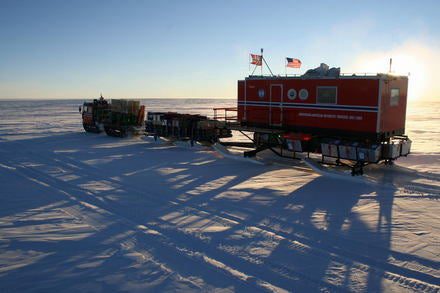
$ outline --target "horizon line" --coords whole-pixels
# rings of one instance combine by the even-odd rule
[[[108,98],[104,97],[104,98],[109,99],[124,99],[128,100],[131,99],[135,100],[140,99],[138,100],[147,99],[199,99],[232,99],[236,99],[236,97],[151,97],[129,98]],[[18,101],[16,100],[23,101],[37,101],[56,100],[91,100],[96,98],[1,98],[0,96],[0,101]],[[100,97],[96,97],[97,100]]]

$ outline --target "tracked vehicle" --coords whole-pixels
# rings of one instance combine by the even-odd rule
[[[80,110],[82,114],[82,120],[84,129],[89,132],[99,133],[103,131],[110,136],[123,137],[129,134],[139,134],[143,129],[145,110],[145,106],[140,105],[139,101],[134,100],[112,99],[110,103],[101,95],[101,97],[90,102],[85,102]]]
[[[110,108],[110,104],[105,100],[102,94],[99,99],[95,99],[91,102],[84,102],[83,106],[79,108],[82,115],[82,121],[83,127],[86,132],[100,133],[100,132],[104,131],[104,121],[107,119]]]

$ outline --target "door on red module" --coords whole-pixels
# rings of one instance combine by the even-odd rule
[[[283,86],[279,84],[274,84],[270,86],[270,96],[269,117],[269,124],[275,126],[281,126],[282,124],[282,98]]]

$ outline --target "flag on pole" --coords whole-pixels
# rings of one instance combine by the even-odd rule
[[[300,68],[302,63],[301,62],[299,59],[292,58],[286,57],[287,62],[286,67],[296,68]]]
[[[262,55],[250,54],[251,58],[251,63],[249,64],[253,64],[257,66],[262,66]]]

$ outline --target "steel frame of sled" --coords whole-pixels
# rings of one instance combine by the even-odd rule
[[[254,157],[260,152],[268,149],[278,156],[284,158],[297,160],[301,160],[301,158],[296,157],[296,153],[300,153],[292,150],[293,156],[287,156],[283,154],[283,149],[282,144],[279,144],[280,150],[279,152],[272,146],[270,144],[266,144],[258,145],[256,141],[247,134],[246,135],[245,131],[249,131],[248,129],[244,130],[241,130],[236,127],[234,130],[238,131],[247,138],[251,141],[251,143],[237,142],[219,142],[223,145],[227,146],[250,147],[254,147],[255,149],[247,151],[246,150],[243,154],[244,157]],[[307,152],[307,157],[309,157],[310,152]],[[267,133],[273,133],[272,131],[268,131]]]
[[[245,145],[248,147],[253,145],[255,149],[243,152],[244,157],[254,157],[260,152],[268,149],[278,156],[284,158],[296,160],[303,160],[295,155],[298,153],[302,153],[307,154],[307,158],[310,158],[310,152],[308,151],[301,152],[288,150],[294,156],[286,156],[283,152],[283,144],[281,143],[275,146],[280,148],[280,151],[276,150],[273,145],[267,144],[258,145],[256,141],[244,132],[255,132],[271,134],[280,134],[283,132],[274,132],[273,130],[242,127],[235,125],[234,124],[231,128],[238,131],[252,142],[250,146],[250,144]],[[363,175],[363,168],[368,165],[372,163],[379,163],[379,161],[375,162],[370,162],[359,160],[355,160],[353,164],[347,163],[344,161],[350,161],[340,157],[338,148],[338,157],[327,156],[321,153],[321,159],[320,164],[326,165],[345,166],[351,168],[351,176]],[[229,142],[225,143],[221,143],[224,145],[233,146],[243,146],[243,142]],[[325,161],[325,157],[336,159],[335,163],[331,162]]]
[[[155,141],[160,137],[168,138],[181,141],[190,141],[192,147],[197,141],[202,142],[207,142],[214,143],[218,141],[218,137],[216,135],[212,135],[208,133],[203,134],[202,132],[194,128],[191,128],[189,135],[183,133],[176,127],[170,127],[167,129],[155,129],[152,131],[146,131],[143,133],[147,136],[153,136]]]
[[[269,150],[278,156],[284,158],[296,160],[301,160],[305,158],[310,158],[310,153],[316,153],[321,155],[321,160],[316,160],[317,163],[324,165],[346,166],[351,169],[351,176],[363,175],[365,167],[370,164],[377,164],[383,161],[386,164],[392,164],[395,159],[402,156],[402,147],[397,158],[385,158],[383,152],[372,160],[368,157],[365,159],[359,156],[356,145],[356,158],[350,158],[342,157],[340,153],[339,147],[337,147],[337,154],[334,155],[324,154],[317,145],[327,141],[345,139],[340,137],[318,136],[314,136],[314,141],[304,140],[300,139],[301,143],[308,142],[300,149],[288,146],[288,140],[283,136],[287,130],[243,125],[235,120],[236,116],[228,116],[227,111],[235,111],[235,108],[218,108],[217,110],[226,112],[222,117],[216,113],[215,118],[222,120],[212,120],[223,123],[214,127],[217,131],[211,132],[205,132],[198,128],[197,125],[192,123],[183,127],[169,124],[168,120],[166,124],[156,125],[157,124],[146,125],[145,135],[154,136],[155,140],[159,137],[165,137],[178,140],[189,140],[193,146],[195,141],[213,143],[217,142],[225,146],[234,146],[254,149],[244,151],[243,157],[255,157],[260,151]],[[219,138],[232,137],[232,131],[237,131],[247,138],[251,142],[241,142],[235,141],[222,142]],[[403,140],[408,139],[408,137],[403,135],[394,137]],[[225,130],[230,135],[224,135],[217,130]],[[331,158],[335,160],[330,162],[325,158]],[[169,113],[167,114],[184,115],[177,113]],[[261,135],[269,135],[262,139]],[[253,139],[250,133],[254,133]],[[254,135],[259,133],[259,137]],[[296,156],[300,153],[301,157]],[[192,115],[185,114],[189,117]]]
[[[363,175],[363,168],[371,164],[379,164],[382,162],[386,165],[393,165],[395,160],[396,160],[400,157],[405,157],[410,153],[402,154],[402,145],[400,145],[399,153],[397,157],[384,157],[383,148],[382,149],[378,160],[372,161],[368,161],[360,160],[356,151],[356,160],[341,157],[339,146],[337,149],[337,156],[331,156],[322,154],[322,159],[320,163],[326,165],[342,166],[346,166],[350,168],[352,176]],[[403,140],[409,140],[408,136],[404,135],[397,135],[392,138]],[[325,161],[325,158],[330,158],[335,159],[335,163],[331,162]],[[346,162],[346,161],[353,162],[352,164]],[[390,140],[388,139],[388,145]]]
[[[385,165],[393,165],[395,160],[396,160],[400,157],[406,157],[411,153],[409,152],[406,154],[402,154],[402,145],[400,145],[399,154],[398,156],[393,158],[393,157],[388,158],[383,157],[383,152],[383,149],[382,152],[381,157],[382,157],[384,158],[382,159]],[[406,135],[396,135],[398,136],[394,136],[394,138],[407,141],[409,140],[409,137]],[[388,143],[389,145],[390,141],[388,138]]]
[[[363,168],[368,165],[373,163],[374,164],[380,163],[380,159],[377,160],[372,162],[361,160],[358,158],[358,154],[356,150],[356,160],[354,160],[346,158],[342,158],[340,154],[340,150],[338,146],[337,149],[337,156],[333,156],[325,155],[321,153],[322,158],[320,163],[323,165],[344,166],[349,167],[351,170],[351,175],[354,176],[359,175],[363,175]],[[335,159],[335,162],[329,162],[324,159],[326,158],[330,158]],[[346,163],[346,161],[350,162],[354,162],[352,164],[348,163]]]
[[[355,161],[330,156],[322,155],[322,159],[319,163],[323,165],[344,166],[349,167],[351,170],[351,175],[354,176],[359,175],[363,175],[363,168],[370,164],[375,163],[377,164],[380,161],[376,162],[368,162],[359,160]],[[325,158],[331,158],[335,159],[335,162],[331,162],[325,161]],[[344,161],[350,161],[354,162],[353,164],[347,163]]]

